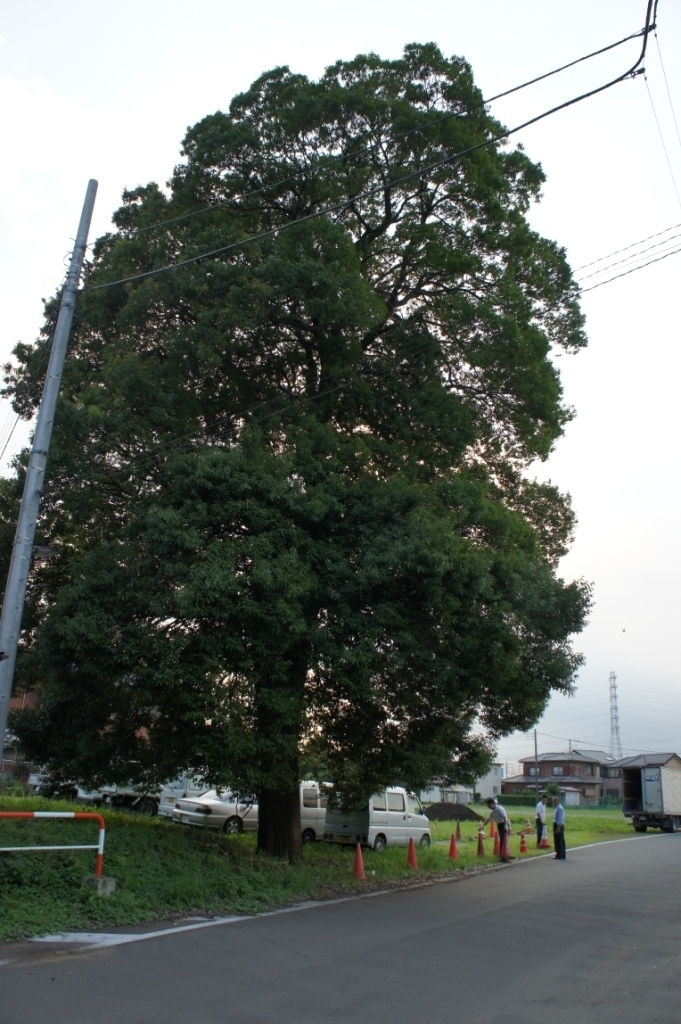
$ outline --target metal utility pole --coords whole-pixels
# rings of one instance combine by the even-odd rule
[[[3,763],[5,734],[28,576],[32,561],[34,539],[53,424],[78,287],[86,250],[88,235],[98,183],[92,178],[88,184],[83,208],[69,268],[63,291],[43,393],[37,417],[33,443],[26,477],[0,619],[0,771]]]
[[[619,729],[619,722],[617,692],[616,678],[616,674],[613,670],[609,675],[610,717],[610,756],[620,760],[622,757],[622,752]]]
[[[540,788],[539,771],[538,757],[537,738],[537,731],[535,728],[534,733],[534,744],[535,766],[535,788],[536,792],[537,802],[539,801],[539,792]]]

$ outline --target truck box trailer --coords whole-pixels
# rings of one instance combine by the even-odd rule
[[[626,817],[630,817],[635,831],[644,833],[648,827],[658,828],[667,832],[675,832],[681,829],[681,770],[663,765],[648,764],[644,766],[623,767],[623,812]]]

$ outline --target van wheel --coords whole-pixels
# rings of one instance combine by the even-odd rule
[[[641,833],[645,833],[647,830],[647,825],[643,824],[644,825],[634,825],[634,830],[637,832]]]
[[[302,844],[314,843],[316,839],[316,835],[314,831],[310,829],[305,829],[302,834]]]
[[[143,798],[134,807],[135,812],[143,816],[152,817],[157,814],[158,810],[156,802],[150,798]]]
[[[243,825],[241,819],[235,816],[232,816],[225,821],[222,831],[227,834],[238,834],[242,832]]]
[[[429,835],[425,834],[420,838],[419,846],[423,848],[428,848],[431,844],[431,839]]]
[[[384,835],[380,835],[375,838],[373,846],[374,851],[378,851],[383,850],[386,846],[386,839]]]

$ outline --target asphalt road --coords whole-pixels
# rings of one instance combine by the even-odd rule
[[[40,944],[0,947],[0,1021],[4,1024],[313,1024],[388,1024],[460,1024],[678,1024],[681,1020],[681,835],[654,835],[570,851],[566,862],[545,859],[520,862],[458,882],[441,884],[362,899],[315,906],[101,948]]]

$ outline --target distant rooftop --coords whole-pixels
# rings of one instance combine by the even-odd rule
[[[539,762],[566,761],[591,763],[595,762],[600,763],[612,763],[616,760],[605,752],[596,750],[578,750],[574,749],[566,752],[551,752],[539,754],[536,759]],[[534,763],[535,758],[533,755],[519,759],[521,763]]]

